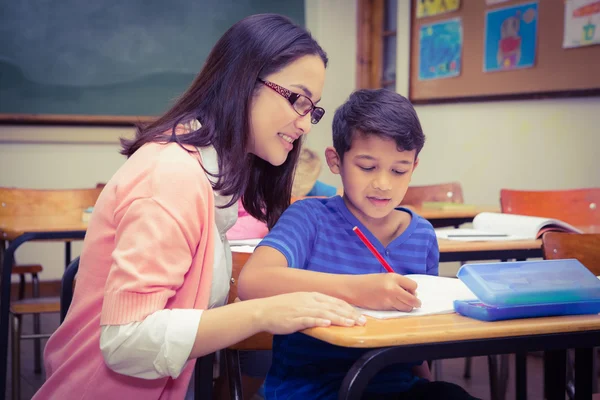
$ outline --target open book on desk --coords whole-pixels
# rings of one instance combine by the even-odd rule
[[[556,219],[510,214],[485,212],[477,215],[473,221],[473,229],[439,229],[435,231],[438,238],[462,241],[485,241],[530,240],[540,238],[545,232],[554,231],[576,233],[582,233],[582,231],[565,222]]]
[[[363,314],[379,319],[386,319],[429,315],[454,313],[454,300],[466,300],[477,299],[473,293],[463,282],[456,278],[451,278],[426,275],[404,275],[417,283],[417,297],[421,300],[422,306],[418,309],[414,309],[410,312],[394,311],[383,311],[369,310],[358,307],[355,307]]]

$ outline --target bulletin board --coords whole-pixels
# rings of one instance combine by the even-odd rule
[[[516,0],[489,2],[485,0],[461,0],[458,10],[439,15],[417,18],[417,8],[413,2],[411,22],[410,81],[410,100],[416,104],[439,103],[447,102],[582,96],[600,96],[600,44],[574,48],[563,48],[563,41],[565,6],[564,0],[544,0],[536,1]],[[537,33],[533,66],[528,68],[494,70],[489,72],[484,72],[486,48],[486,33],[486,11],[499,11],[508,7],[523,6],[533,3],[537,11]],[[462,43],[461,56],[457,60],[461,71],[455,76],[448,74],[441,78],[433,79],[429,78],[420,70],[421,36],[425,31],[432,32],[431,26],[435,27],[444,26],[453,19],[462,25]],[[454,62],[449,68],[456,68],[458,64]]]

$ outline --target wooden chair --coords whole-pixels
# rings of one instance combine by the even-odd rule
[[[262,332],[232,346],[224,350],[227,369],[227,376],[229,384],[230,394],[231,398],[237,400],[243,400],[241,371],[239,361],[239,350],[247,351],[272,350],[272,342],[273,336],[268,333]],[[233,253],[233,259],[232,274],[230,290],[228,299],[228,303],[232,303],[238,298],[237,293],[238,278],[242,268],[251,254],[243,253]]]
[[[573,234],[554,232],[546,232],[542,238],[542,247],[544,258],[549,260],[574,258],[578,260],[596,276],[600,276],[600,234]],[[567,383],[567,392],[570,398],[574,398],[574,386],[572,380],[573,371],[572,358],[568,357],[569,366],[567,374],[570,378]],[[595,356],[592,371],[594,379],[594,384],[593,391],[597,392],[597,382],[598,370],[596,357]]]
[[[57,190],[45,190],[10,188],[0,188],[0,218],[39,217],[57,217],[81,220],[83,210],[94,205],[101,191],[99,188],[87,189]],[[33,314],[33,334],[23,338],[34,339],[34,368],[35,372],[41,372],[41,338],[48,336],[41,335],[40,313],[59,312],[60,306],[58,297],[46,298],[40,298],[38,278],[37,274],[42,270],[41,266],[26,271],[32,271],[33,299],[24,299],[19,292],[20,300],[11,302],[10,311],[15,315],[20,315],[17,319],[13,318],[13,332],[18,332],[19,334],[15,339],[20,339],[20,327],[21,320],[20,316],[26,314]],[[13,354],[13,380],[21,378],[17,367],[20,363],[18,352]],[[71,242],[65,242],[65,253],[66,263],[71,262]],[[13,346],[13,351],[20,349],[20,342]],[[17,392],[18,388],[13,387],[13,393]],[[23,270],[17,269],[17,274]],[[20,292],[25,292],[20,288]]]
[[[454,182],[450,183],[446,183],[420,186],[409,186],[409,187],[400,205],[408,205],[416,207],[421,207],[424,202],[437,202],[464,203],[462,187],[459,182]]]
[[[11,304],[10,311],[12,318],[12,333],[11,337],[12,359],[12,395],[13,399],[20,399],[20,340],[47,338],[52,334],[21,335],[21,321],[23,315],[35,313],[36,314],[60,312],[60,324],[64,320],[72,299],[76,274],[79,266],[79,256],[70,263],[63,276],[61,284],[61,293],[60,298],[33,298]]]
[[[561,220],[575,226],[579,226],[600,225],[600,188],[586,188],[584,189],[561,190],[545,191],[526,191],[502,189],[500,193],[500,198],[501,208],[503,213],[517,214],[542,217],[553,218]]]

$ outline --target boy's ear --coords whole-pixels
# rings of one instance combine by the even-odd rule
[[[325,152],[325,156],[327,164],[328,165],[331,172],[335,174],[340,174],[341,165],[341,161],[338,154],[334,148],[330,146],[326,148]]]

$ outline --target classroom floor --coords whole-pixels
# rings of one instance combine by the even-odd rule
[[[490,399],[488,380],[487,357],[474,357],[472,365],[472,377],[468,379],[463,378],[464,364],[464,359],[443,360],[441,370],[443,380],[459,384],[474,396],[484,399]],[[21,358],[21,400],[30,399],[43,382],[44,373],[38,375],[33,372],[33,341],[23,341],[21,347],[22,351]],[[534,400],[541,400],[543,396],[543,373],[541,356],[532,353],[528,358],[527,369],[528,373],[527,378],[528,398]],[[59,318],[57,314],[42,315],[42,332],[48,332],[53,330],[58,326]],[[510,359],[510,376],[506,399],[514,399],[514,357]],[[32,324],[30,316],[25,316],[23,323],[24,333],[30,333]],[[9,366],[8,388],[7,399],[11,399],[11,380]],[[9,352],[9,365],[10,367],[10,350]]]

